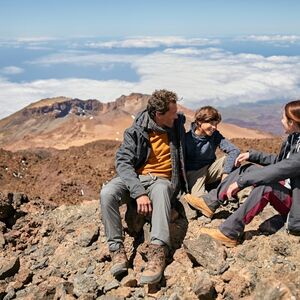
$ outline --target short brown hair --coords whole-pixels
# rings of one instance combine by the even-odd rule
[[[300,125],[300,100],[294,100],[296,101],[292,101],[286,104],[284,108],[285,114],[288,120],[292,120],[296,122],[299,127]]]
[[[221,115],[218,111],[218,110],[211,106],[206,106],[202,107],[195,112],[195,121],[198,123],[208,123],[214,121],[215,121],[219,123],[222,121]]]
[[[172,103],[176,103],[178,99],[177,94],[171,91],[170,91],[164,89],[160,90],[155,90],[150,97],[148,101],[147,110],[151,118],[154,119],[156,111],[163,114],[166,113],[169,109],[169,104]]]

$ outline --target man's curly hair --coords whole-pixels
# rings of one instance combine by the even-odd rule
[[[169,109],[169,104],[172,103],[176,103],[178,99],[177,94],[171,91],[170,91],[164,89],[160,90],[155,90],[148,101],[147,110],[151,118],[154,119],[156,112],[158,112],[162,114],[166,113]]]

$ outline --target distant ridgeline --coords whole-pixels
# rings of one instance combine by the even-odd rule
[[[31,107],[25,108],[22,112],[23,116],[36,115],[52,114],[56,118],[64,117],[69,114],[74,114],[79,116],[84,115],[92,115],[99,111],[104,110],[105,105],[97,100],[86,100],[86,101],[78,99],[71,99],[63,102],[56,102],[51,105],[47,105],[35,107]]]
[[[266,100],[253,103],[242,103],[225,107],[219,108],[220,112],[221,112],[223,121],[229,123],[237,125],[241,127],[257,129],[277,135],[283,135],[283,130],[280,121],[283,107],[289,100]]]

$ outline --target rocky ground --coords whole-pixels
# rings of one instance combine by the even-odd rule
[[[104,231],[100,219],[101,213],[98,200],[99,186],[114,175],[114,154],[118,146],[117,142],[97,142],[85,146],[62,151],[41,149],[32,151],[10,153],[0,149],[0,180],[1,184],[0,203],[0,299],[196,299],[300,299],[300,264],[299,237],[290,236],[282,229],[271,235],[274,228],[270,225],[270,217],[278,218],[272,208],[267,209],[248,226],[242,243],[233,249],[228,249],[206,236],[197,233],[201,226],[217,227],[233,208],[233,205],[221,207],[212,220],[207,219],[191,210],[185,210],[180,202],[176,208],[178,212],[171,223],[172,241],[172,248],[163,280],[156,286],[139,286],[139,277],[147,256],[147,238],[149,234],[149,224],[136,222],[134,231],[130,230],[133,219],[130,214],[126,214],[126,207],[121,207],[125,231],[125,246],[130,258],[131,268],[123,278],[114,279],[109,272],[111,263],[105,240]],[[243,150],[254,148],[274,152],[278,150],[280,140],[242,140],[233,141]]]

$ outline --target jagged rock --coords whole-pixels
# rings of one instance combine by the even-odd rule
[[[18,290],[24,287],[24,285],[28,284],[32,279],[33,274],[30,270],[21,267],[20,271],[16,274],[14,284],[13,282],[12,286],[14,290]]]
[[[254,293],[255,300],[286,300],[297,299],[297,296],[295,291],[294,291],[285,284],[274,278],[269,278],[271,279],[261,281],[257,286]]]
[[[10,300],[15,298],[16,294],[14,289],[12,289],[8,291],[7,292],[4,298],[2,299],[5,300]]]
[[[115,299],[127,299],[131,297],[132,291],[130,287],[119,287],[119,288],[111,290],[107,295],[107,297],[109,296],[111,297],[115,297]],[[110,298],[112,299],[114,298]]]
[[[176,293],[172,293],[169,297],[168,299],[171,300],[181,300],[182,298],[175,292]]]
[[[4,222],[0,221],[0,231],[1,233],[5,233],[7,229],[6,226],[6,224]]]
[[[91,294],[96,295],[96,292],[98,288],[98,284],[97,284],[95,276],[83,274],[79,274],[75,276],[74,281],[74,289],[73,291],[76,296],[79,297],[84,294]]]
[[[34,300],[35,299],[42,299],[40,300],[49,299],[53,299],[56,293],[56,290],[57,286],[58,286],[64,282],[64,279],[59,277],[53,276],[51,276],[49,277],[38,285],[37,289],[34,294],[35,296]]]
[[[128,275],[124,277],[121,281],[121,285],[125,287],[137,287],[137,281],[135,272],[131,269],[128,269]]]
[[[10,201],[8,199],[4,198],[4,199],[2,198],[0,202],[0,221],[5,223],[7,224],[10,218],[11,219],[13,215],[14,217],[15,211],[15,210],[12,205]]]
[[[230,299],[239,299],[246,296],[250,295],[254,289],[256,285],[257,279],[257,274],[254,268],[251,268],[250,266],[239,270],[230,270],[232,271],[229,276],[231,276],[232,274],[231,280],[228,276],[227,280],[230,280],[228,284],[226,285],[224,294]]]
[[[20,261],[19,257],[14,257],[9,259],[5,258],[5,259],[2,258],[0,262],[0,280],[8,277],[13,276],[19,271],[20,265]]]
[[[1,231],[0,234],[0,248],[3,248],[6,242],[5,239],[4,235]]]
[[[3,299],[5,297],[6,293],[6,284],[5,282],[1,282],[0,280],[0,299]]]
[[[98,255],[98,258],[100,262],[102,262],[106,261],[110,259],[110,254],[109,249],[106,243],[105,245],[101,245]]]
[[[216,241],[207,235],[200,235],[197,239],[184,241],[184,246],[189,256],[195,261],[202,266],[207,269],[209,273],[213,275],[222,274],[229,266],[226,260],[226,253],[224,249],[219,242]]]
[[[77,242],[83,247],[87,247],[90,246],[93,242],[97,240],[99,235],[99,227],[95,224],[86,224],[88,225],[84,225],[82,228],[78,228],[76,231],[76,235],[78,236]]]
[[[227,270],[227,271],[223,273],[221,277],[224,282],[228,282],[232,280],[234,278],[235,274],[236,273],[232,270],[231,269]]]
[[[198,272],[195,283],[193,285],[193,290],[197,297],[202,300],[207,300],[216,298],[216,291],[214,287],[214,284],[207,273],[203,272]]]
[[[177,279],[176,275],[180,273],[183,270],[187,271],[185,270],[189,267],[181,264],[177,261],[173,261],[171,264],[167,265],[167,266],[164,271],[164,275],[166,280],[167,280],[169,285],[176,283]]]
[[[183,248],[179,248],[181,249],[176,250],[173,256],[174,261],[178,262],[182,265],[187,268],[188,267],[192,268],[193,265],[187,254],[187,253]]]
[[[178,276],[180,276],[180,274],[186,274],[184,273],[192,274],[193,272],[193,268],[192,270],[193,265],[186,252],[183,248],[176,250],[176,251],[173,256],[174,261],[173,261],[168,265],[167,266],[164,272],[164,276],[167,281],[168,285],[173,286],[171,285],[175,285],[178,281]]]
[[[40,258],[42,259],[36,262],[31,266],[31,270],[43,269],[47,267],[48,266],[49,258],[47,257],[42,257],[44,258]]]
[[[57,286],[55,294],[54,299],[67,299],[72,300],[70,299],[75,299],[74,295],[73,297],[73,284],[70,282],[63,282]]]
[[[106,284],[104,288],[104,291],[105,293],[113,289],[115,289],[119,287],[120,285],[120,283],[115,279],[113,279],[113,280]]]
[[[182,209],[180,210],[180,214],[188,220],[196,219],[197,217],[197,210],[194,209],[190,207],[190,205],[181,197],[179,200],[179,201],[182,205]]]
[[[95,296],[92,294],[83,294],[85,295],[80,295],[82,296],[78,297],[78,300],[91,300],[95,299]]]
[[[181,282],[185,284],[183,285],[189,286],[195,277],[194,270],[190,267],[186,267],[178,262],[177,261],[173,261],[172,263],[167,266],[164,272],[164,275],[168,286],[171,287],[176,286]]]
[[[25,203],[29,202],[28,196],[26,194],[15,192],[16,193],[9,192],[7,196],[9,200],[10,200],[12,204],[14,209],[16,209],[20,207],[23,203]]]
[[[290,256],[292,253],[292,245],[290,241],[287,241],[286,236],[280,235],[274,235],[270,241],[270,245],[274,252],[284,257]]]

